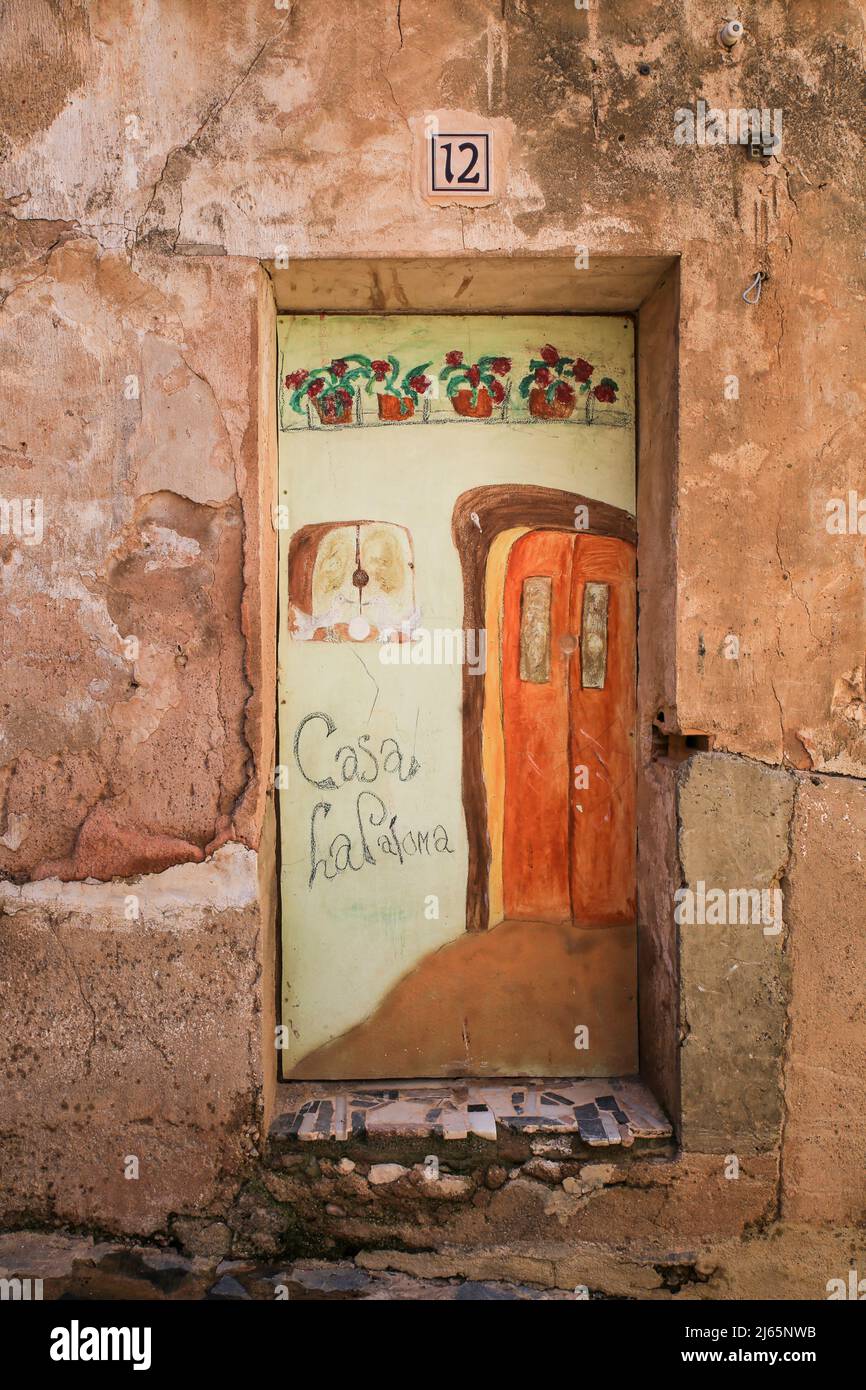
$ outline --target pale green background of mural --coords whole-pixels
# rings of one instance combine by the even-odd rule
[[[451,534],[452,509],[460,493],[483,484],[523,483],[569,490],[633,511],[635,476],[633,337],[631,321],[620,317],[287,316],[278,321],[283,374],[300,366],[314,367],[353,350],[374,358],[391,353],[407,366],[432,358],[438,370],[448,349],[461,349],[469,363],[485,353],[512,357],[514,386],[541,344],[551,341],[567,356],[582,356],[621,386],[617,409],[628,413],[624,426],[458,420],[448,425],[401,423],[377,426],[308,428],[300,415],[301,428],[281,431],[279,503],[288,507],[289,527],[280,531],[279,760],[287,769],[288,786],[280,795],[282,858],[283,1022],[289,1026],[290,1045],[282,1061],[287,1073],[304,1055],[364,1020],[399,980],[428,954],[464,932],[467,849],[461,794],[461,666],[394,666],[381,664],[376,643],[292,641],[288,634],[287,552],[291,534],[304,525],[365,519],[399,523],[412,532],[417,600],[424,629],[462,627],[462,576]],[[302,779],[291,750],[300,720],[313,711],[327,712],[338,728],[327,741],[323,724],[307,725],[304,743],[313,776],[334,775],[336,749],[368,733],[373,750],[388,736],[420,761],[421,770],[406,784],[383,772],[369,788],[381,797],[400,832],[445,826],[452,853],[409,856],[402,865],[369,839],[376,863],[325,882],[320,873],[310,889],[310,819],[318,800],[332,803],[328,820],[317,819],[318,854],[342,831],[352,838],[354,863],[361,858],[355,803],[360,783],[322,792]],[[439,896],[439,920],[424,918],[427,895]],[[368,398],[366,408],[374,419],[375,401]],[[452,411],[444,398],[435,407]]]

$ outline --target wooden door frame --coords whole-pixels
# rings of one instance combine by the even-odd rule
[[[579,494],[532,485],[499,484],[471,489],[458,497],[452,515],[452,538],[460,559],[464,592],[464,630],[481,630],[485,624],[485,584],[488,554],[494,539],[503,531],[517,527],[574,531],[576,507],[585,507],[588,524],[577,533],[612,537],[637,544],[636,518],[627,511]],[[462,682],[462,797],[468,848],[466,907],[466,931],[486,931],[489,924],[489,879],[491,858],[487,798],[483,772],[482,733],[485,682],[474,676],[464,663]]]

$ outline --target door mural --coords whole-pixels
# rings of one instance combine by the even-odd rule
[[[280,600],[279,671],[283,1076],[322,1079],[614,1074],[636,1070],[634,777],[635,600],[633,339],[631,321],[618,317],[370,316],[289,316],[280,320]]]

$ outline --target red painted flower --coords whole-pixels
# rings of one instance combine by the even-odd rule
[[[594,395],[600,402],[607,403],[614,403],[616,400],[616,391],[610,386],[600,384],[594,388]]]
[[[511,360],[504,357],[493,359],[492,366],[492,371],[498,375],[505,375],[511,370]]]
[[[551,383],[551,374],[548,368],[538,368],[535,372],[535,380],[538,385],[546,387]]]
[[[480,370],[477,365],[473,365],[468,368],[466,375],[469,385],[473,388],[477,388],[480,382]]]
[[[410,378],[408,383],[410,388],[418,394],[422,394],[427,391],[431,383],[429,378],[424,373]]]
[[[555,393],[555,398],[557,402],[564,404],[569,404],[574,398],[574,389],[567,383],[561,382],[556,386]]]
[[[317,378],[312,382],[308,388],[308,395],[314,398],[320,394],[325,386],[325,381],[321,378]]]
[[[542,360],[550,366],[555,366],[559,359],[560,355],[558,351],[554,346],[547,344],[542,348],[540,353]]]
[[[379,359],[371,362],[371,369],[374,375],[376,381],[382,382],[388,374],[390,369],[390,365],[387,361]]]
[[[345,408],[351,404],[352,400],[352,395],[346,388],[339,388],[335,393],[340,402],[341,406]]]
[[[463,360],[463,355],[462,351],[452,350],[445,354],[445,361],[448,366],[458,366],[462,364]]]
[[[500,404],[505,398],[505,389],[499,381],[494,380],[491,384],[490,393],[494,402]]]
[[[347,363],[343,359],[338,359],[331,362],[331,369],[335,376],[340,379],[345,375],[348,369]]]
[[[590,379],[594,369],[592,365],[582,358],[577,358],[574,362],[572,370],[575,378],[578,382],[584,383]]]
[[[299,369],[286,376],[285,380],[285,384],[288,389],[295,390],[300,387],[307,378],[309,374],[306,369]]]

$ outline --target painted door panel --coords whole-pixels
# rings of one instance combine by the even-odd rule
[[[588,582],[609,585],[607,681],[626,681],[627,580],[606,548],[573,531],[576,504],[590,499],[608,534],[631,536],[634,505],[633,324],[622,316],[308,315],[279,320],[280,381],[279,810],[281,849],[281,1075],[287,1079],[623,1074],[636,1069],[635,930],[625,869],[628,816],[611,795],[626,764],[610,749],[630,718],[625,703],[612,713],[607,687],[575,693],[582,595]],[[577,759],[615,772],[613,785],[589,784],[583,813],[574,811],[573,766]],[[537,384],[538,358],[554,354],[568,390],[551,403]],[[569,365],[580,358],[619,387],[594,400]],[[589,1048],[575,1051],[579,1029],[588,1030]],[[508,565],[520,581],[506,589]]]
[[[505,808],[503,884],[505,918],[565,922],[571,920],[569,858],[569,656],[558,639],[569,632],[573,537],[556,531],[536,531],[517,541],[512,548],[506,573],[502,647],[502,690],[505,730]],[[551,587],[548,615],[539,614],[539,625],[548,628],[535,638],[546,643],[548,659],[545,680],[526,680],[521,674],[521,638],[525,649],[528,584],[538,577],[549,578]]]
[[[636,613],[635,564],[634,548],[622,541],[606,537],[584,536],[575,539],[571,604],[572,632],[581,632],[586,584],[596,582],[608,587],[606,663],[603,688],[585,688],[582,683],[580,646],[571,657],[570,712],[570,764],[572,771],[570,806],[571,907],[574,923],[601,925],[632,921],[635,913],[636,793],[635,741]],[[586,777],[574,770],[586,768]]]
[[[628,922],[634,915],[634,842],[635,830],[634,699],[635,635],[634,556],[632,547],[617,539],[538,530],[515,541],[508,560],[503,608],[502,683],[505,759],[503,889],[505,917],[592,926]],[[584,603],[587,583],[602,586],[606,601],[606,625],[603,675],[601,688],[586,688],[583,677]],[[536,614],[534,640],[546,646],[548,659],[530,670],[520,656],[533,635],[526,627],[530,585],[545,580],[552,586],[548,614]]]

